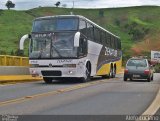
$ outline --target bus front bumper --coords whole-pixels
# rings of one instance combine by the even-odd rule
[[[64,68],[30,68],[30,74],[35,77],[35,76],[50,77],[82,77],[85,75],[84,71],[85,73],[84,69],[76,67],[77,68],[70,68],[64,67],[66,68],[62,67]]]

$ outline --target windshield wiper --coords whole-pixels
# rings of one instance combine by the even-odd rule
[[[44,51],[40,51],[38,57],[39,60],[42,56],[42,52]]]
[[[56,52],[60,57],[63,57],[55,46],[52,44],[52,46]]]

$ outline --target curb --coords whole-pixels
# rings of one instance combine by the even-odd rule
[[[0,84],[12,82],[16,82],[14,83],[19,82],[24,82],[37,81],[43,80],[43,78],[39,77],[33,77],[30,75],[2,75],[4,76],[0,76]]]
[[[148,118],[145,121],[150,121],[156,113],[160,109],[160,86],[156,96],[154,100],[153,101],[150,106],[145,110],[145,112],[143,112],[143,114],[141,114],[141,116],[138,118],[145,116]],[[141,121],[141,120],[136,120],[136,121]],[[148,116],[148,117],[147,116]]]
[[[157,112],[160,107],[160,88],[159,86],[159,90],[155,98],[152,103],[142,115],[153,115]]]

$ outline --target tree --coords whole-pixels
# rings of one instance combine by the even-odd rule
[[[12,50],[10,54],[13,55],[14,55],[14,51]]]
[[[59,0],[55,5],[57,7],[59,7],[61,3],[60,2]]]
[[[8,9],[9,11],[10,8],[14,8],[15,6],[15,5],[12,1],[8,0],[6,4],[6,6]]]
[[[24,56],[24,50],[17,49],[15,52],[15,55],[18,56]]]

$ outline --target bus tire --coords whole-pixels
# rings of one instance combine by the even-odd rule
[[[109,78],[112,78],[112,67],[110,67]]]
[[[113,70],[111,65],[110,69],[109,74],[103,75],[102,76],[103,79],[112,78],[113,74]]]
[[[85,77],[83,77],[81,78],[81,82],[84,83],[90,81],[91,77],[90,74],[91,76],[91,66],[89,62],[87,62],[86,68]]]
[[[111,78],[115,78],[116,74],[116,68],[114,66],[112,69],[112,74]]]
[[[44,82],[47,84],[51,84],[52,82],[52,78],[48,77],[43,77]]]

